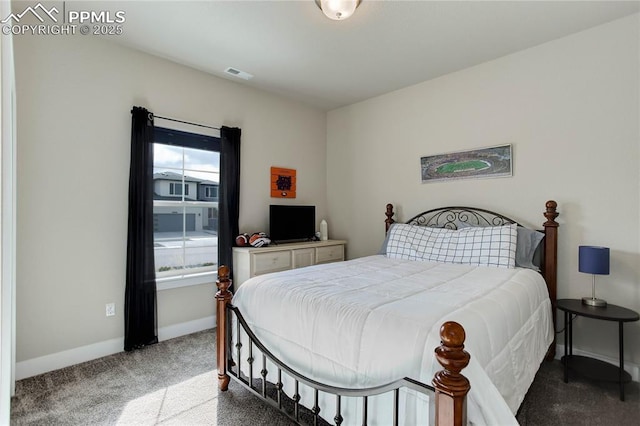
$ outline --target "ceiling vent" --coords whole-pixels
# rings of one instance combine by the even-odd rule
[[[241,78],[245,80],[249,80],[250,79],[254,76],[248,73],[231,67],[229,67],[225,69],[225,73],[229,74],[235,77]]]

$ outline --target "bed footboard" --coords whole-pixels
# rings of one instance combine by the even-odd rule
[[[342,397],[354,397],[363,399],[363,424],[367,424],[367,398],[387,392],[394,392],[394,424],[397,424],[400,388],[406,388],[423,393],[435,393],[434,401],[435,411],[430,416],[437,426],[465,425],[467,421],[466,412],[466,396],[470,388],[469,380],[460,373],[469,364],[470,356],[464,349],[465,331],[461,325],[452,321],[444,323],[440,329],[441,345],[435,349],[435,356],[443,369],[435,374],[431,386],[408,378],[401,379],[388,384],[366,389],[348,389],[329,386],[304,377],[287,366],[269,352],[247,326],[238,309],[231,304],[232,294],[229,290],[231,283],[228,266],[219,266],[218,273],[216,300],[217,310],[217,353],[218,383],[220,391],[227,391],[231,377],[255,395],[276,408],[284,412],[282,400],[285,396],[282,390],[282,372],[286,373],[296,381],[295,394],[291,396],[294,406],[294,414],[284,413],[296,421],[301,422],[298,388],[299,383],[309,387],[315,391],[315,405],[310,410],[315,425],[319,422],[318,391],[333,395],[336,399],[336,412],[333,420],[339,426],[343,420],[340,409]],[[252,364],[248,379],[242,377],[240,366],[234,366],[237,371],[231,370],[234,365],[231,354],[232,335],[230,325],[230,316],[234,314],[238,322],[238,334],[242,327],[249,339],[249,365],[254,363],[252,352],[253,345],[262,352],[263,367],[260,373],[262,383],[258,390],[254,385]],[[275,386],[277,397],[273,400],[267,397],[266,359],[276,364],[278,368],[277,381]],[[237,344],[238,352],[243,344]]]

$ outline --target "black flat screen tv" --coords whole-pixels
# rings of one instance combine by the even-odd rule
[[[315,233],[315,206],[301,205],[270,205],[269,226],[269,237],[274,243],[283,242],[308,241],[314,237]]]

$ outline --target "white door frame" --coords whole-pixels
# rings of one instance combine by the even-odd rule
[[[12,36],[3,34],[0,38],[0,68],[1,72],[0,85],[0,120],[1,124],[0,139],[0,202],[1,206],[0,233],[0,392],[0,424],[10,424],[10,411],[11,397],[15,392],[15,269],[16,228],[15,224],[16,212],[16,167],[16,150],[15,81]],[[3,1],[0,4],[0,17],[8,16],[11,12],[11,2]]]

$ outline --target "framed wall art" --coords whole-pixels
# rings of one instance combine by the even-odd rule
[[[474,178],[507,177],[512,176],[512,144],[498,146],[438,155],[425,156],[420,158],[420,167],[422,183],[428,183],[440,181]]]
[[[271,167],[271,197],[276,198],[296,198],[296,170],[292,169],[276,167]]]

